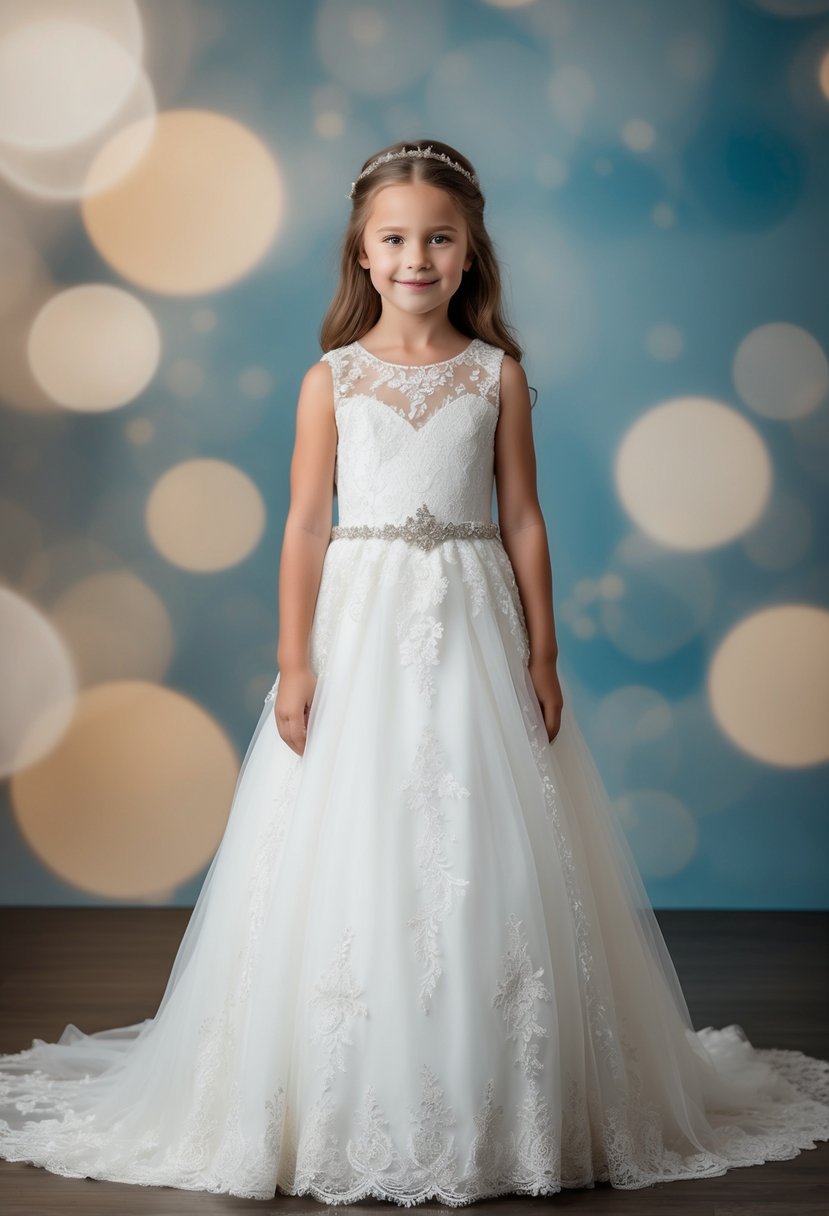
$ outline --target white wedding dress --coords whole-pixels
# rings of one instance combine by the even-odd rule
[[[270,691],[242,765],[223,838],[206,876],[156,1014],[138,1024],[86,1034],[70,1023],[59,1040],[0,1057],[0,1156],[68,1175],[271,1199],[278,1190],[336,1204],[373,1196],[408,1206],[433,1198],[452,1207],[504,1193],[544,1195],[605,1180],[620,1189],[721,1174],[730,1168],[794,1156],[829,1137],[829,1063],[790,1050],[753,1048],[739,1025],[693,1030],[678,979],[630,850],[566,697],[559,735],[550,744],[529,673],[527,630],[513,570],[491,517],[494,444],[502,350],[477,338],[455,358],[417,368],[384,362],[355,342],[325,354],[336,386],[338,522],[326,553],[311,635],[311,665],[318,675],[301,758],[277,734]]]

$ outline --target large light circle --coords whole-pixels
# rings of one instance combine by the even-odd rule
[[[765,444],[753,426],[737,412],[710,398],[689,398],[669,402],[648,411],[631,426],[618,449],[615,464],[615,480],[621,502],[632,519],[651,538],[669,548],[694,551],[720,546],[743,534],[761,515],[772,486],[772,464]]]
[[[241,470],[226,462],[214,459],[195,459],[177,464],[159,478],[152,490],[146,507],[146,527],[156,547],[168,561],[185,569],[208,572],[225,569],[238,563],[251,553],[261,538],[266,522],[266,510],[261,494],[252,480]]]
[[[39,385],[59,404],[80,412],[101,412],[122,406],[134,400],[154,377],[160,357],[161,338],[156,321],[146,306],[131,293],[108,284],[87,284],[67,289],[55,296],[40,310],[31,327],[28,343],[28,356],[32,372]]]
[[[239,279],[261,261],[273,240],[282,216],[284,198],[281,177],[270,148],[246,126],[223,114],[198,110],[178,110],[124,126],[102,148],[91,167],[82,211],[89,237],[102,257],[123,277],[146,288],[170,295],[193,295],[216,290]],[[110,182],[122,163],[132,164],[131,170],[103,192],[96,189],[99,176]],[[140,160],[132,166],[134,147],[142,148]]]
[[[829,612],[821,607],[789,602],[762,609],[741,621],[724,637],[711,661],[707,682],[710,704],[718,723],[735,744],[760,761],[784,767],[804,767],[829,761]]]
[[[11,780],[12,809],[22,835],[38,858],[66,881],[80,889],[111,898],[134,899],[170,890],[199,872],[212,857],[226,825],[240,759],[220,726],[199,706],[174,690],[141,681],[119,681],[98,685],[81,693],[72,725],[46,758]]]
[[[765,417],[780,420],[794,420],[813,413],[826,398],[829,387],[829,363],[823,348],[813,335],[801,327],[785,322],[775,322],[757,327],[743,338],[734,356],[733,371],[734,383],[741,397],[752,410]]]

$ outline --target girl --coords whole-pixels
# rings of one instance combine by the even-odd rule
[[[352,188],[340,284],[322,328],[323,357],[302,380],[280,579],[279,669],[242,766],[223,840],[211,864],[155,1018],[88,1036],[69,1024],[58,1042],[0,1057],[0,1154],[64,1174],[271,1198],[277,1190],[339,1204],[373,1196],[409,1206],[434,1198],[452,1207],[504,1193],[544,1195],[601,1182],[632,1189],[792,1156],[829,1136],[829,1064],[790,1050],[754,1049],[739,1025],[694,1031],[675,971],[625,839],[558,678],[547,536],[536,493],[529,393],[517,346],[502,316],[499,270],[483,220],[484,200],[474,168],[458,150],[437,144],[395,144],[367,161]],[[340,522],[330,527],[335,484]],[[490,518],[494,482],[499,520]]]

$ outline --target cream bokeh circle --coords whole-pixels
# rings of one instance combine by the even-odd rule
[[[804,767],[829,761],[829,611],[820,607],[796,603],[785,603],[759,610],[735,625],[720,643],[710,663],[707,680],[709,703],[719,726],[735,744],[760,761],[783,767]]]
[[[265,505],[258,488],[244,472],[229,463],[214,459],[193,459],[174,466],[159,478],[151,491],[146,508],[146,526],[155,547],[171,563],[189,570],[207,572],[225,569],[240,562],[252,552],[261,538],[266,522]]]
[[[142,52],[143,36],[133,0],[107,0],[107,6],[76,0],[72,4],[27,0],[23,3],[6,0],[0,13],[0,140],[12,146],[44,151],[69,146],[92,136],[119,113],[135,85]]]
[[[222,288],[242,277],[264,258],[278,228],[284,205],[282,180],[270,148],[246,126],[223,114],[201,110],[164,111],[153,120],[150,142],[132,171],[105,192],[95,193],[97,176],[112,177],[112,165],[131,160],[133,146],[147,143],[148,122],[140,121],[120,129],[100,151],[90,170],[87,196],[81,207],[89,238],[103,258],[127,280],[158,292],[173,295],[193,295]]]
[[[175,690],[140,681],[117,681],[98,685],[80,693],[74,719],[58,745],[39,763],[13,778],[10,789],[13,812],[23,838],[42,863],[76,888],[111,898],[138,898],[173,888],[198,873],[211,859],[225,829],[240,760],[224,731],[205,710]]]
[[[737,391],[748,406],[763,417],[781,420],[794,420],[812,413],[825,401],[829,387],[829,364],[824,349],[811,333],[799,326],[784,322],[775,322],[759,326],[746,335],[737,348],[733,362],[733,378]]]
[[[130,569],[101,571],[76,580],[62,591],[49,610],[50,619],[71,649],[80,684],[87,686],[109,680],[138,677],[158,682],[167,671],[174,652],[173,626],[168,609],[156,591]]]
[[[37,606],[7,587],[0,586],[0,777],[6,777],[35,763],[52,750],[64,734],[74,713],[77,690],[76,672],[65,643],[53,625]]]
[[[32,374],[40,386],[58,404],[79,412],[100,412],[120,407],[135,399],[150,382],[158,367],[161,345],[159,329],[150,311],[132,293],[108,284],[86,284],[67,289],[52,297],[40,310],[31,327],[28,340],[28,356]]]
[[[753,426],[736,411],[710,398],[683,398],[647,410],[629,429],[618,449],[615,462],[615,481],[622,505],[641,530],[661,545],[680,550],[703,550],[725,544],[750,528],[763,510],[772,486],[772,464],[765,444]]]

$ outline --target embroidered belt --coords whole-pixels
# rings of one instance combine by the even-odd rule
[[[436,518],[424,502],[413,515],[408,516],[403,524],[363,525],[335,525],[331,531],[331,540],[346,537],[380,537],[385,539],[400,538],[417,545],[423,549],[428,549],[448,538],[498,538],[500,534],[498,523],[470,522],[443,522]]]

